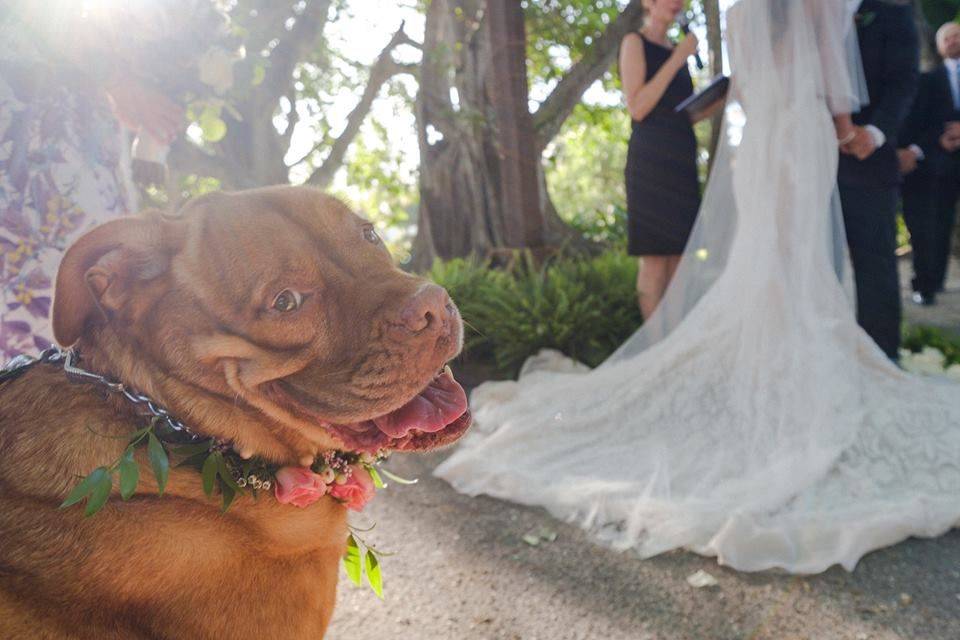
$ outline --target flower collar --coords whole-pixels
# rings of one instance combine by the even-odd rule
[[[387,451],[374,454],[333,450],[321,454],[310,467],[281,466],[259,457],[244,459],[233,448],[231,443],[196,433],[147,396],[120,383],[81,368],[79,352],[50,348],[37,357],[17,356],[0,371],[0,383],[16,377],[38,363],[60,364],[69,379],[93,384],[127,400],[150,422],[131,433],[122,454],[110,464],[96,467],[76,485],[59,507],[67,508],[86,500],[84,515],[90,517],[102,509],[116,486],[123,501],[133,496],[139,483],[139,467],[134,458],[136,449],[145,447],[159,495],[163,495],[168,480],[171,456],[177,459],[177,466],[193,466],[199,473],[204,493],[211,498],[219,492],[223,512],[227,511],[238,495],[249,494],[255,498],[272,491],[277,502],[303,508],[328,495],[352,511],[361,511],[379,488],[386,487],[380,473],[401,484],[413,484],[378,467],[388,456]],[[382,598],[378,551],[351,532],[344,561],[348,576],[359,585],[362,570],[371,588]]]

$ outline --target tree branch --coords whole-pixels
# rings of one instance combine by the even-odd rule
[[[342,164],[349,146],[357,135],[381,88],[388,79],[400,73],[409,72],[411,66],[398,63],[392,57],[393,49],[403,44],[417,44],[404,32],[404,25],[402,24],[371,66],[368,81],[358,102],[348,116],[346,126],[330,147],[330,152],[322,164],[307,178],[307,183],[326,188],[331,182],[336,171]],[[319,149],[315,148],[303,158],[305,159]]]
[[[296,96],[293,93],[286,96],[290,106],[290,111],[287,115],[287,125],[283,132],[279,134],[282,148],[289,149],[292,136],[295,128],[300,120],[300,116],[297,110]]]
[[[169,165],[185,175],[194,174],[218,179],[224,189],[235,188],[244,183],[242,177],[243,173],[240,168],[235,162],[223,157],[207,153],[199,147],[186,139],[180,138],[171,147],[168,160]]]
[[[627,33],[640,27],[643,12],[641,0],[631,0],[629,4],[596,40],[580,60],[571,67],[544,101],[533,116],[535,129],[538,137],[538,151],[542,151],[559,131],[563,123],[580,101],[584,92],[609,68],[618,50],[620,42]]]
[[[288,35],[280,37],[280,41],[270,54],[270,63],[266,70],[262,91],[265,96],[279,96],[287,93],[296,65],[306,59],[315,46],[326,25],[329,10],[332,0],[313,0],[296,20]]]

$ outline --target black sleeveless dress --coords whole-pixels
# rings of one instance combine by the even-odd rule
[[[674,113],[674,108],[693,93],[693,84],[689,71],[685,65],[674,77],[657,105],[642,121],[633,121],[625,172],[628,219],[628,253],[633,256],[682,254],[700,206],[699,182],[696,162],[697,144],[692,125],[685,113]],[[650,80],[671,55],[671,50],[649,41],[641,35],[646,59],[646,81]]]

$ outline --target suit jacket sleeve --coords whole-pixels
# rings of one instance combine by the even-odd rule
[[[917,93],[910,110],[897,137],[898,147],[905,148],[912,144],[918,144],[926,154],[929,150],[926,145],[929,137],[928,132],[931,127],[930,121],[931,107],[931,96],[934,80],[931,74],[924,74],[920,77]]]
[[[911,4],[904,5],[886,5],[885,9],[888,13],[887,19],[883,20],[885,41],[883,59],[882,80],[884,89],[872,112],[871,123],[882,131],[888,140],[894,140],[909,112],[915,96],[919,80],[919,42]]]

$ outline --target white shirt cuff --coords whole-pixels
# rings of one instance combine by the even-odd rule
[[[921,161],[925,159],[925,155],[921,147],[916,144],[912,144],[907,147],[914,154],[917,161]]]
[[[886,137],[884,133],[878,128],[873,125],[869,124],[864,127],[869,133],[873,139],[876,147],[878,148],[883,146],[886,141]]]

